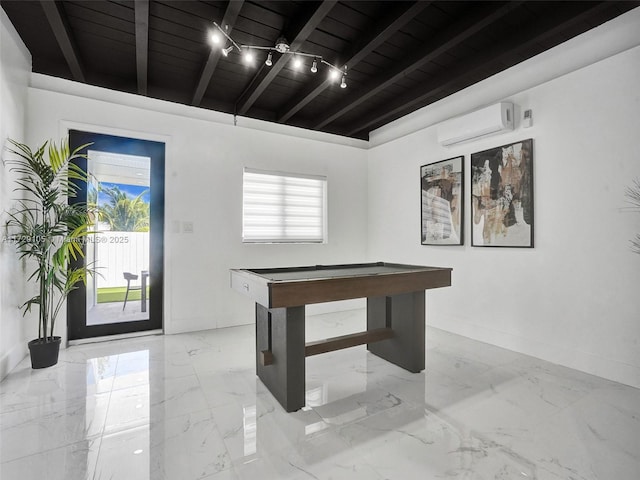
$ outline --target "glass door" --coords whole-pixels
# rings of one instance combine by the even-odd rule
[[[85,258],[81,260],[94,267],[97,273],[69,296],[67,311],[70,340],[158,329],[162,328],[164,197],[164,143],[70,130],[69,137],[71,149],[90,143],[83,151],[88,158],[76,161],[88,174],[88,181],[74,202],[85,202],[93,222],[93,233],[84,244]]]

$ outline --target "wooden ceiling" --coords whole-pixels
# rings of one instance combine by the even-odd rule
[[[534,56],[640,5],[638,1],[519,1],[497,2],[471,1],[158,1],[154,0],[90,1],[58,1],[0,0],[2,6],[32,55],[33,71],[103,87],[244,116],[363,139],[372,130]],[[253,66],[246,65],[235,51],[225,57],[209,41],[213,21],[229,27],[230,36],[239,44],[273,46],[279,36],[284,35],[293,49],[319,55],[336,66],[348,65],[347,89],[327,79],[327,66],[320,66],[315,74],[306,69],[299,71],[293,68],[290,55],[274,54],[272,67],[265,66],[266,52],[261,52]]]

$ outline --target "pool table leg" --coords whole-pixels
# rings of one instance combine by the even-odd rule
[[[280,403],[287,412],[293,412],[305,406],[305,306],[269,309],[256,303],[256,370],[258,377]],[[265,362],[262,355],[262,351],[270,351],[269,362]]]
[[[420,291],[411,293],[378,297],[368,297],[367,302],[367,330],[388,327],[392,328],[394,334],[393,338],[366,345],[367,349],[372,353],[407,370],[416,373],[425,369],[425,291]]]

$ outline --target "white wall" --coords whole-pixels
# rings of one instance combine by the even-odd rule
[[[25,125],[25,109],[29,77],[31,70],[31,56],[4,12],[0,8],[0,146],[4,147],[7,138],[23,142]],[[15,273],[24,270],[17,260],[14,247],[3,240],[0,244],[0,380],[26,355],[26,345],[23,339],[23,320],[19,301],[22,297],[23,278]],[[0,213],[12,207],[11,199],[15,197],[12,185],[13,174],[3,164],[0,168]],[[4,226],[0,231],[0,238],[5,236]],[[3,214],[0,218],[3,226],[6,219]],[[5,158],[4,150],[2,157]]]
[[[27,110],[29,144],[63,135],[71,127],[167,142],[166,277],[165,328],[170,333],[252,322],[253,304],[229,289],[228,268],[381,260],[453,266],[453,287],[427,293],[428,322],[432,325],[636,386],[640,386],[638,274],[640,256],[630,253],[627,242],[640,228],[638,216],[625,211],[624,189],[640,172],[638,133],[640,51],[638,47],[640,9],[636,9],[563,45],[372,133],[369,152],[362,143],[242,118],[235,128],[229,115],[124,94],[39,75],[32,75]],[[464,247],[421,247],[419,165],[464,153],[469,173],[469,153],[529,137],[534,137],[535,249],[500,249],[478,248]],[[330,241],[327,245],[242,245],[241,240],[241,173],[243,166],[329,175]],[[435,122],[498,100],[513,100],[522,109],[533,108],[534,128],[449,149],[436,145]],[[194,222],[194,234],[179,233],[183,221]],[[21,101],[8,121],[22,123]],[[2,337],[7,329],[6,300],[2,300]],[[5,19],[3,15],[3,70],[5,66]],[[469,226],[468,199],[465,227]]]
[[[239,119],[240,126],[233,126],[232,116],[76,84],[34,74],[28,98],[28,141],[35,142],[64,135],[69,126],[93,131],[162,140],[167,144],[166,171],[165,296],[165,332],[172,333],[253,323],[254,307],[251,300],[231,290],[229,284],[229,268],[296,265],[359,261],[365,261],[367,256],[367,173],[365,142],[344,141],[337,137]],[[245,166],[263,169],[326,175],[328,179],[329,217],[329,243],[321,245],[243,245],[241,241],[242,171]],[[194,233],[183,233],[183,222],[193,222]],[[253,127],[271,129],[275,131],[259,130]]]
[[[640,388],[640,256],[631,252],[629,241],[640,229],[640,215],[626,211],[625,188],[640,175],[640,149],[638,121],[640,110],[640,47],[635,47],[540,85],[501,98],[498,93],[513,91],[512,80],[532,71],[539,59],[524,63],[434,105],[441,112],[467,105],[467,112],[477,107],[478,98],[512,101],[522,109],[533,109],[534,126],[524,130],[520,125],[511,133],[451,148],[441,147],[436,141],[436,126],[425,127],[394,140],[387,137],[369,152],[369,254],[387,260],[453,267],[453,287],[427,293],[427,320],[430,325],[624,383]],[[534,138],[534,193],[535,249],[470,247],[470,153],[528,138]],[[420,165],[465,154],[465,245],[456,247],[420,246]],[[552,60],[568,49],[547,53]],[[402,121],[388,128],[403,129]],[[637,21],[639,10],[631,13]]]

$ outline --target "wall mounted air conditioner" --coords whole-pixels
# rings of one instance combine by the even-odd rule
[[[438,142],[444,146],[448,146],[477,139],[479,138],[513,130],[514,126],[514,119],[513,104],[510,102],[503,102],[488,106],[465,115],[448,120],[438,125],[437,130]]]

